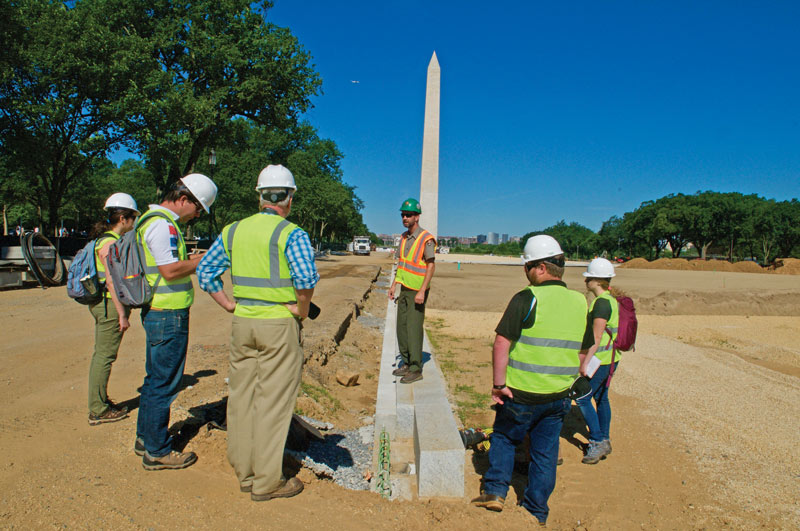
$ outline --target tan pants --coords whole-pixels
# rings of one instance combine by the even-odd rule
[[[284,448],[301,379],[303,352],[300,342],[300,325],[294,318],[276,319],[256,319],[233,316],[229,372],[229,396],[227,408],[227,427],[228,459],[234,469],[241,486],[252,486],[253,494],[267,494],[278,488],[282,479],[282,467]]]

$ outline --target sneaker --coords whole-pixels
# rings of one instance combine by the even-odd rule
[[[128,414],[129,410],[128,406],[120,406],[115,403],[110,397],[107,397],[106,402],[109,407],[123,411]]]
[[[144,468],[148,470],[177,469],[181,469],[189,467],[197,461],[197,455],[193,452],[189,452],[183,453],[175,451],[171,451],[170,453],[160,457],[153,457],[147,452],[144,454],[142,463]]]
[[[108,408],[104,413],[97,415],[90,413],[88,417],[88,422],[90,426],[119,421],[128,417],[127,410],[124,410],[112,408]]]
[[[609,455],[612,453],[612,449],[611,444],[609,438],[601,442],[603,453],[602,459],[604,459]]]
[[[599,462],[604,456],[603,451],[603,447],[602,442],[590,442],[585,455],[582,460],[582,463],[587,464],[595,464]]]
[[[413,371],[409,370],[400,380],[400,383],[407,384],[415,382],[419,380],[423,379],[422,372],[420,371]]]
[[[292,497],[302,492],[304,488],[303,483],[298,478],[294,477],[290,479],[282,482],[281,486],[269,493],[261,494],[251,493],[251,501],[265,501],[277,498],[287,498]]]
[[[134,453],[138,456],[143,457],[145,453],[145,448],[143,439],[139,437],[137,437],[135,441],[134,449]]]
[[[408,367],[407,365],[403,365],[403,366],[393,370],[392,375],[395,376],[405,376],[409,371]]]
[[[485,508],[490,511],[501,512],[504,506],[504,498],[496,495],[483,494],[478,497],[472,500],[471,503],[475,504],[476,506]]]

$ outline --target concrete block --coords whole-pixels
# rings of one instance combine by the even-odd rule
[[[417,468],[417,491],[419,497],[451,497],[462,498],[464,494],[464,458],[465,452],[451,407],[447,398],[445,382],[435,360],[434,353],[426,334],[424,340],[424,349],[432,355],[423,368],[424,379],[414,384],[414,445]]]

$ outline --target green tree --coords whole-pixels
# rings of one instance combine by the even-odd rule
[[[152,2],[84,0],[107,18],[109,29],[147,51],[146,55],[131,58],[129,62],[146,64],[146,73],[131,81],[135,89],[125,103],[131,118],[127,130],[133,135],[135,149],[146,162],[161,191],[183,175],[195,170],[211,148],[227,144],[238,131],[234,121],[242,117],[257,125],[271,129],[288,129],[296,125],[298,116],[311,106],[310,97],[318,93],[322,82],[310,63],[310,56],[288,29],[278,27],[265,20],[271,2],[242,0],[157,0]]]
[[[539,234],[546,234],[551,236],[557,240],[566,255],[579,256],[582,248],[585,255],[594,241],[595,233],[590,229],[576,222],[572,222],[568,224],[563,220],[552,226],[546,228],[541,231],[531,232],[524,235],[522,239],[522,247],[529,237]]]
[[[11,177],[24,185],[27,201],[37,209],[46,233],[55,228],[65,194],[87,177],[93,164],[129,135],[123,128],[126,120],[120,101],[124,100],[132,72],[120,58],[129,51],[120,36],[108,31],[103,22],[79,1],[71,9],[68,4],[43,0],[21,0],[7,5],[3,12],[5,22],[0,63],[0,154],[6,167],[14,169]]]

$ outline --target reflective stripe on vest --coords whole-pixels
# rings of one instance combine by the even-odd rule
[[[611,316],[607,323],[606,327],[611,333],[611,337],[606,330],[602,333],[600,344],[595,355],[600,359],[601,365],[607,365],[611,364],[612,357],[613,343],[617,336],[619,319],[618,303],[615,297],[606,291],[599,296],[595,298],[590,307],[590,314],[594,307],[595,303],[600,299],[608,300],[611,306]],[[618,350],[614,357],[615,361],[619,361],[621,354]]]
[[[184,239],[180,229],[175,221],[168,213],[158,210],[150,210],[143,214],[137,227],[137,240],[140,245],[140,249],[145,259],[145,275],[149,284],[154,287],[154,294],[150,307],[161,309],[184,309],[192,306],[194,295],[193,284],[190,275],[169,281],[163,278],[160,273],[154,257],[148,247],[144,237],[148,227],[157,219],[164,219],[173,227],[177,235],[178,260],[188,260],[188,255]]]
[[[523,329],[521,336],[513,345],[509,353],[506,382],[509,387],[533,393],[542,394],[558,393],[568,389],[578,374],[579,362],[579,353],[586,328],[586,299],[582,294],[559,285],[528,286],[535,298],[536,314],[534,325],[530,328]]]
[[[427,263],[424,257],[424,250],[425,246],[429,240],[434,240],[434,237],[427,230],[422,230],[409,249],[404,253],[407,240],[405,236],[401,240],[399,257],[397,271],[395,281],[405,286],[410,289],[419,290],[422,286],[427,269]]]
[[[285,253],[288,236],[299,227],[278,215],[259,213],[227,226],[222,230],[222,241],[226,252],[231,261],[231,274],[233,286],[233,294],[237,304],[234,314],[243,317],[265,319],[293,317],[284,304],[296,302],[296,295],[292,281],[290,268]]]
[[[114,241],[119,240],[120,236],[111,230],[98,237],[95,243],[95,263],[98,279],[98,280],[103,286],[106,281],[106,272],[105,263],[100,260],[99,253],[103,246],[103,242],[107,240],[112,240]],[[103,295],[106,298],[110,298],[110,293],[105,289]]]

